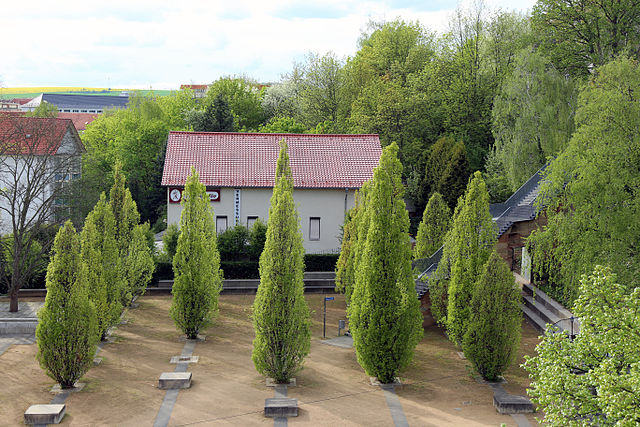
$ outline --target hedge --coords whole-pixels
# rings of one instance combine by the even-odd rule
[[[259,265],[258,261],[248,261],[221,261],[221,267],[224,272],[224,279],[255,279],[259,278]],[[305,271],[334,271],[339,254],[305,254]],[[156,283],[160,280],[169,280],[173,279],[173,271],[171,262],[158,262],[151,282]]]

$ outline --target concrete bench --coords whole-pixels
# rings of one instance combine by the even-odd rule
[[[179,389],[188,388],[191,386],[192,374],[191,372],[166,372],[162,373],[159,379],[159,389]]]
[[[298,412],[297,399],[291,398],[278,397],[276,398],[269,398],[265,399],[265,404],[264,411],[265,417],[275,418],[298,417]]]
[[[34,425],[59,424],[63,417],[64,417],[66,406],[65,404],[37,404],[29,407],[24,414],[24,423],[30,425]]]
[[[535,410],[533,403],[526,397],[504,393],[505,394],[494,394],[494,406],[499,413],[504,414],[533,413]]]

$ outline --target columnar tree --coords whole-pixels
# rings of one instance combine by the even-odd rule
[[[95,306],[97,313],[97,328],[99,336],[104,340],[108,328],[117,322],[122,311],[121,297],[125,284],[120,270],[121,264],[115,234],[115,222],[113,214],[106,200],[106,195],[102,193],[98,202],[93,209],[87,216],[81,235],[82,248],[81,253],[83,279],[87,284],[90,298]]]
[[[459,199],[450,230],[445,238],[442,259],[430,284],[432,311],[437,320],[446,326],[449,337],[454,342],[461,343],[466,331],[471,311],[470,303],[477,278],[479,277],[496,241],[496,230],[489,211],[489,198],[485,183],[480,172],[475,172],[467,187],[465,195]]]
[[[121,303],[125,306],[130,304],[132,296],[142,294],[151,278],[154,268],[152,256],[146,237],[149,226],[139,224],[140,218],[136,204],[129,190],[125,185],[125,177],[122,171],[122,163],[117,160],[114,170],[114,183],[110,191],[109,203],[115,222],[114,236],[117,244],[118,258],[121,264],[119,271],[124,285],[121,296]]]
[[[304,252],[301,234],[299,230],[299,218],[292,194],[293,183],[286,141],[282,140],[276,169],[275,182],[269,213],[265,246],[260,258],[260,283],[253,306],[253,321],[255,333],[252,358],[257,371],[282,383],[288,382],[301,366],[310,349],[310,312],[304,298],[303,274],[304,270]]]
[[[37,358],[42,368],[46,370],[47,374],[64,388],[72,388],[77,380],[81,378],[92,365],[98,337],[95,308],[88,298],[87,283],[81,278],[80,240],[71,222],[67,221],[57,234],[54,243],[51,260],[47,269],[46,285],[47,293],[44,307],[38,313],[39,321],[36,331],[38,347]]]
[[[579,295],[572,312],[580,319],[580,332],[572,342],[563,334],[546,334],[536,349],[536,356],[528,357],[524,366],[531,376],[532,382],[528,392],[544,414],[544,423],[552,426],[637,425],[640,420],[640,336],[640,287],[629,292],[629,284],[621,284],[610,268],[597,266],[590,276],[582,275]]]
[[[404,189],[401,181],[402,167],[397,157],[398,149],[396,143],[384,148],[379,165],[375,170],[367,198],[367,214],[369,223],[356,274],[356,279],[348,314],[358,361],[368,374],[376,377],[383,383],[391,383],[400,371],[412,361],[414,349],[422,336],[422,318],[411,272],[411,252],[408,232],[409,220],[403,197]]]
[[[473,292],[471,303],[473,308],[463,340],[463,350],[466,358],[470,360],[483,378],[492,381],[496,381],[515,359],[521,335],[522,314],[520,307],[521,296],[513,275],[505,261],[494,250],[485,265]]]
[[[187,178],[183,195],[180,229],[176,253],[173,259],[174,280],[173,289],[173,300],[170,313],[177,327],[191,339],[196,339],[199,332],[210,325],[218,311],[218,299],[222,284],[222,272],[220,268],[220,256],[217,248],[214,218],[205,186],[199,182],[199,175],[192,166],[191,175]]]
[[[414,259],[426,258],[434,254],[442,245],[451,220],[451,212],[440,193],[435,192],[430,198],[424,211],[422,221],[418,228],[418,232],[416,236],[416,244],[414,250]]]

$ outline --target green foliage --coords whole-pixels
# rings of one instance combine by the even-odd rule
[[[577,94],[576,85],[572,79],[561,74],[543,57],[538,53],[526,48],[515,57],[515,70],[504,82],[494,101],[492,116],[493,134],[495,138],[495,155],[503,165],[512,191],[516,190],[544,165],[549,157],[558,155],[566,147],[574,128],[574,117],[577,106]]]
[[[488,154],[485,163],[485,167],[486,171],[484,175],[485,180],[490,199],[490,203],[501,203],[507,200],[513,193],[512,188],[501,160],[498,156],[495,147]]]
[[[591,82],[580,94],[576,122],[577,129],[564,152],[551,164],[541,188],[542,201],[548,206],[546,210],[548,225],[541,230],[533,233],[528,241],[532,249],[534,271],[541,280],[537,280],[552,297],[568,305],[578,296],[578,283],[582,274],[587,274],[598,263],[608,264],[623,283],[636,283],[640,272],[640,257],[637,247],[640,236],[640,194],[638,190],[640,179],[640,134],[636,124],[640,122],[640,69],[636,61],[622,58],[598,69]]]
[[[258,132],[265,133],[290,133],[299,134],[306,133],[307,129],[304,125],[300,123],[295,119],[291,117],[275,117],[266,124],[262,125],[258,128]]]
[[[126,290],[125,277],[122,273],[121,264],[118,248],[118,243],[115,238],[115,219],[103,193],[94,208],[87,217],[81,235],[82,281],[88,285],[89,297],[95,306],[97,317],[97,330],[98,336],[104,339],[109,327],[116,324],[122,311],[122,295]]]
[[[225,97],[222,93],[218,93],[215,97],[207,102],[203,110],[192,109],[186,116],[187,123],[197,132],[230,132],[234,131],[234,117],[231,112],[229,104]]]
[[[183,196],[180,229],[176,253],[173,259],[174,278],[173,291],[173,300],[170,310],[170,314],[176,325],[190,339],[196,339],[199,332],[210,325],[218,310],[218,298],[222,285],[222,274],[220,270],[220,256],[217,248],[214,218],[205,186],[199,182],[199,175],[192,166],[191,174],[187,179]]]
[[[347,306],[349,305],[356,278],[356,271],[359,261],[364,249],[364,242],[366,239],[366,233],[368,229],[368,215],[366,209],[366,203],[369,183],[365,182],[360,190],[355,193],[355,206],[349,211],[343,227],[343,235],[340,254],[335,267],[336,275],[336,290],[345,294],[345,299]]]
[[[244,225],[238,224],[234,227],[228,228],[217,236],[217,243],[219,252],[222,260],[237,260],[245,258],[248,253],[248,249],[247,245],[249,238],[249,230]]]
[[[431,197],[423,214],[422,221],[419,226],[414,251],[413,258],[418,259],[430,257],[441,247],[444,242],[444,238],[448,230],[451,219],[451,212],[439,192],[435,192]]]
[[[397,158],[398,146],[393,144],[384,149],[367,194],[367,209],[370,221],[366,238],[360,241],[363,253],[357,267],[355,285],[348,310],[349,322],[358,361],[368,375],[374,376],[384,383],[391,383],[398,373],[410,363],[415,347],[422,337],[422,318],[411,272],[411,252],[408,233],[409,221],[403,197],[404,189],[401,180],[402,166]]]
[[[42,368],[46,370],[47,374],[64,388],[71,388],[88,370],[92,366],[98,337],[95,307],[88,298],[87,282],[81,278],[80,242],[72,223],[68,221],[59,231],[55,239],[51,260],[47,270],[47,293],[44,306],[38,313],[39,321],[36,331],[38,349],[37,358]]]
[[[177,245],[180,232],[177,224],[169,224],[162,237],[164,252],[166,255],[169,262],[171,263],[175,255],[177,249]]]
[[[618,426],[637,425],[640,415],[640,339],[638,332],[640,328],[640,288],[636,288],[629,294],[629,284],[620,284],[610,268],[597,266],[591,275],[581,278],[580,293],[572,312],[580,319],[580,332],[572,342],[563,334],[547,334],[536,348],[537,353],[534,357],[525,356],[526,362],[523,366],[530,374],[532,382],[528,392],[544,414],[544,423],[553,426]]]
[[[451,230],[446,234],[442,257],[430,286],[433,314],[438,321],[446,326],[448,335],[453,342],[461,343],[467,328],[471,312],[471,300],[475,286],[496,241],[496,230],[489,211],[489,198],[484,181],[480,172],[475,172],[468,185],[465,195],[459,199],[452,221]]]
[[[310,313],[304,297],[303,273],[304,269],[302,236],[299,227],[299,218],[292,195],[293,183],[286,141],[282,140],[276,171],[274,188],[269,212],[266,241],[260,260],[260,283],[253,306],[253,322],[255,333],[253,344],[252,358],[257,371],[282,383],[286,383],[302,368],[302,364],[310,349],[311,327]]]
[[[636,30],[640,24],[640,4],[630,0],[585,0],[577,4],[569,0],[539,0],[534,7],[532,13],[532,23],[534,32],[539,40],[543,52],[560,70],[585,77],[592,67],[601,66],[623,53],[631,53],[637,58],[640,47],[640,33]]]
[[[149,224],[142,225],[138,224],[140,217],[135,203],[129,190],[125,185],[125,177],[121,169],[121,164],[117,160],[114,170],[114,183],[110,191],[109,203],[114,219],[115,224],[114,235],[118,250],[119,269],[124,285],[121,296],[121,302],[123,306],[129,306],[133,296],[142,294],[151,278],[154,267],[152,253],[147,241],[147,236],[149,229]]]
[[[482,274],[479,278],[472,295],[471,304],[473,308],[463,340],[463,348],[465,357],[471,361],[484,379],[491,381],[496,381],[510,365],[516,357],[521,334],[522,315],[520,307],[521,298],[520,290],[516,285],[513,275],[506,263],[494,250],[483,268]]]
[[[339,254],[327,253],[325,254],[305,254],[304,259],[305,271],[310,272],[326,272],[335,271]]]
[[[223,121],[221,116],[218,120],[221,131],[255,131],[264,122],[266,117],[262,108],[262,93],[258,88],[258,84],[255,82],[243,77],[222,77],[210,85],[206,97],[204,101],[205,109],[210,105],[214,105],[219,100],[223,100],[227,104],[234,121],[232,122],[228,119],[227,112]],[[220,112],[220,103],[215,109]],[[234,128],[230,128],[231,123]]]
[[[248,250],[250,258],[254,259],[259,260],[261,254],[263,250],[266,240],[267,226],[261,219],[257,219],[252,227],[249,231],[249,238],[248,236],[249,246]]]
[[[34,117],[45,117],[54,118],[58,117],[58,109],[56,106],[45,101],[42,101],[32,112],[26,113],[27,116]]]

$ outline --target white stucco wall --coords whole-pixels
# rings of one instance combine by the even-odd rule
[[[354,207],[354,189],[349,189],[347,193],[344,189],[294,189],[294,200],[297,206],[304,243],[305,253],[316,253],[339,252],[340,248],[340,228],[343,223],[345,211],[345,193],[347,200],[347,209]],[[267,222],[272,188],[240,188],[240,222],[246,226],[248,216],[258,216],[263,222]],[[216,216],[227,216],[228,226],[232,227],[234,223],[234,188],[220,188],[220,201],[210,203]],[[179,203],[169,203],[169,189],[167,189],[167,224],[179,223],[180,215],[182,209]],[[309,240],[310,217],[320,217],[320,240]]]

